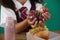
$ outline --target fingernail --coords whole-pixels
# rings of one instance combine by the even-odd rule
[[[45,21],[44,17],[43,20],[44,21]]]
[[[42,21],[39,21],[40,24]]]
[[[41,15],[44,16],[44,14]]]
[[[36,22],[37,24],[37,21]]]
[[[37,19],[36,17],[35,20]]]

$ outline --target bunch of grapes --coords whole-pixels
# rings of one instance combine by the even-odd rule
[[[39,21],[44,21],[41,19],[45,18],[41,15],[44,13],[49,11],[48,10],[47,8],[43,8],[42,10],[43,12],[35,10],[31,10],[29,14],[30,17],[31,15],[30,19],[33,20],[34,18],[38,18],[36,19],[39,23]]]

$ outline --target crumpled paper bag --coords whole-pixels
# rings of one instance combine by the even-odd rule
[[[54,33],[55,32],[50,32],[50,35],[48,40],[60,40],[60,34]],[[33,36],[28,32],[27,31],[26,36],[27,40],[46,40],[35,36]]]

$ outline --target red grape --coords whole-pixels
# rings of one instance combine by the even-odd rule
[[[31,20],[34,20],[32,19],[37,18],[36,22],[37,21],[39,21],[37,22],[42,21],[43,16],[41,15],[43,14],[35,10],[31,10],[33,11],[30,11],[29,16],[31,16]]]
[[[43,13],[48,12],[48,8],[44,8],[43,11]]]

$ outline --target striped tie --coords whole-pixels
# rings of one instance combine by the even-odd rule
[[[26,7],[23,7],[19,9],[20,13],[21,13],[21,17],[22,19],[26,19],[27,17],[27,13],[26,15],[27,9]]]

